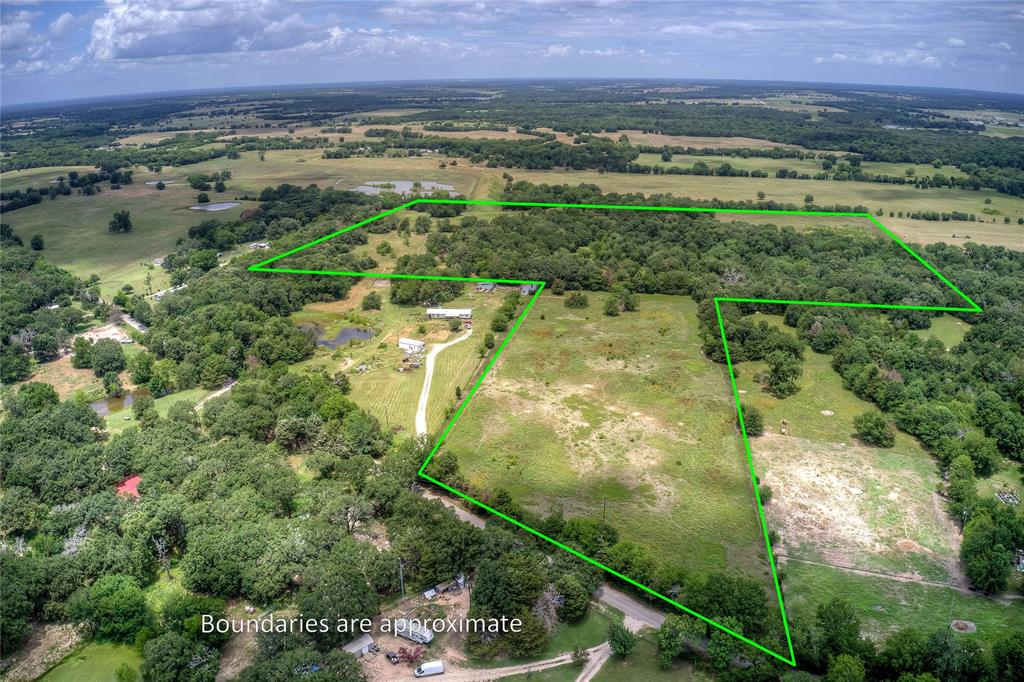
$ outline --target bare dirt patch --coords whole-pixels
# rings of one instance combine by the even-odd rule
[[[799,559],[818,560],[844,567],[875,570],[912,578],[925,578],[958,584],[957,552],[950,535],[956,532],[952,520],[934,503],[928,469],[908,455],[880,449],[822,443],[768,433],[751,443],[763,483],[773,488],[773,499],[765,509],[771,523],[779,530],[785,553]]]

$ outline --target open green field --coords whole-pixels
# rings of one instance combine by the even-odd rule
[[[0,174],[0,187],[4,192],[32,187],[38,189],[44,189],[49,187],[51,182],[61,176],[67,178],[68,172],[75,171],[82,173],[97,171],[96,167],[90,166],[51,166],[11,171]]]
[[[737,384],[743,403],[762,409],[766,435],[751,439],[751,449],[761,482],[774,491],[764,510],[770,527],[780,533],[774,548],[779,556],[793,558],[786,563],[784,589],[787,607],[793,619],[813,617],[813,611],[802,604],[818,604],[840,594],[854,601],[877,636],[908,625],[931,628],[954,617],[979,622],[983,617],[996,624],[1024,621],[1024,602],[1007,606],[983,596],[911,581],[919,580],[957,585],[967,584],[958,565],[959,542],[958,525],[946,514],[944,502],[934,491],[941,478],[934,460],[915,439],[899,431],[893,448],[872,448],[859,445],[854,437],[853,417],[874,408],[843,387],[841,378],[830,366],[831,357],[806,350],[800,393],[780,401],[764,392],[754,378],[766,368],[760,361],[737,364]],[[922,330],[953,343],[965,333],[954,317],[946,316],[933,320],[933,330]],[[783,328],[780,316],[757,314],[753,317]],[[878,572],[885,575],[861,576],[845,568]]]
[[[663,161],[660,154],[642,152],[636,162],[643,165],[667,167],[675,166],[688,167],[700,161],[714,168],[726,163],[737,169],[750,171],[761,170],[773,175],[778,170],[783,168],[811,175],[822,171],[822,159],[811,159],[751,157],[746,158],[726,155],[712,156],[674,154],[672,161]],[[958,168],[946,165],[939,169],[927,164],[876,162],[863,161],[861,167],[865,172],[903,177],[907,169],[912,169],[917,176],[930,176],[938,173],[956,177],[965,175]]]
[[[481,171],[468,167],[468,162],[460,159],[455,167],[437,168],[443,157],[322,159],[320,150],[271,150],[266,153],[264,162],[259,161],[256,152],[243,153],[239,159],[217,159],[176,169],[183,176],[194,173],[230,170],[232,175],[228,191],[257,193],[266,187],[287,183],[303,186],[311,184],[345,190],[352,189],[369,180],[388,181],[397,180],[445,182],[454,186],[458,192],[475,199],[481,179]]]
[[[981,215],[986,207],[1011,217],[1014,223],[1018,217],[1024,216],[1024,200],[990,190],[973,191],[947,188],[917,189],[913,187],[866,182],[838,182],[834,181],[680,175],[647,175],[623,173],[599,173],[595,171],[539,171],[517,170],[512,173],[516,179],[539,183],[597,184],[604,191],[641,192],[647,195],[670,192],[677,196],[708,199],[715,198],[730,200],[757,200],[757,191],[765,191],[767,200],[802,204],[805,195],[812,194],[816,204],[864,205],[873,211],[881,207],[887,215],[889,211],[961,211]],[[970,231],[976,223],[945,223],[946,229]],[[983,202],[986,198],[993,200],[989,206]],[[1019,231],[1023,228],[1014,224],[1013,228]]]
[[[948,349],[952,349],[960,343],[969,329],[969,325],[958,319],[948,314],[942,314],[942,316],[931,319],[931,328],[919,330],[912,330],[913,333],[923,338],[933,337],[939,339]]]
[[[450,332],[445,321],[426,319],[423,307],[394,305],[389,302],[389,281],[364,278],[350,291],[347,299],[330,303],[313,303],[290,316],[298,325],[315,325],[324,337],[331,338],[343,327],[371,328],[376,333],[372,339],[355,341],[337,349],[318,348],[314,357],[299,364],[299,368],[323,368],[330,372],[343,371],[349,375],[352,388],[350,397],[389,427],[407,433],[414,433],[415,416],[424,379],[425,367],[402,372],[404,352],[397,347],[398,338],[405,337],[426,341],[428,353],[433,344],[450,341],[462,335],[462,331]],[[438,355],[427,411],[428,431],[437,432],[444,424],[445,410],[455,402],[455,386],[468,387],[482,366],[478,350],[494,310],[501,304],[501,293],[478,293],[468,287],[461,296],[444,306],[454,308],[472,308],[476,328],[471,337],[443,351]],[[361,311],[359,303],[370,290],[376,290],[384,301],[380,311]],[[417,330],[422,323],[427,329],[423,335]]]
[[[41,682],[111,682],[116,679],[116,671],[123,665],[127,665],[137,673],[143,659],[140,653],[132,646],[121,644],[90,642],[77,650],[40,678]]]
[[[166,287],[169,282],[163,269],[152,265],[153,259],[165,256],[174,250],[176,240],[186,235],[189,227],[211,218],[231,220],[237,218],[246,205],[218,212],[206,213],[188,209],[194,204],[195,192],[183,184],[170,185],[163,192],[142,184],[146,176],[142,174],[135,185],[93,196],[75,195],[49,200],[5,214],[4,219],[25,242],[36,233],[42,235],[45,241],[44,258],[80,277],[99,274],[101,292],[109,297],[124,284],[129,284],[144,292],[146,275],[151,274],[153,292]],[[123,209],[130,211],[134,229],[131,233],[115,234],[109,232],[107,226],[115,211]],[[231,195],[230,190],[223,195],[226,201]]]
[[[567,515],[602,519],[607,504],[606,521],[618,529],[622,539],[645,545],[656,559],[703,570],[734,568],[759,577],[767,570],[746,463],[734,427],[731,400],[723,369],[701,355],[695,305],[688,297],[641,296],[640,311],[609,318],[600,312],[604,294],[591,294],[588,309],[567,310],[561,297],[542,296],[448,438],[445,449],[457,456],[462,473],[474,488],[490,491],[506,488],[516,501],[540,512],[562,507]]]
[[[900,582],[859,575],[836,568],[789,561],[782,566],[783,588],[788,613],[795,623],[813,623],[815,607],[839,596],[849,601],[856,610],[866,634],[878,640],[902,628],[913,627],[927,634],[948,630],[951,621],[957,619],[975,622],[977,633],[957,635],[989,643],[1008,634],[1024,630],[1024,602],[1018,599],[1005,603],[979,596],[964,594],[953,589],[907,582]]]

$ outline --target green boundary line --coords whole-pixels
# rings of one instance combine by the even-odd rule
[[[843,212],[771,210],[632,205],[581,204],[447,199],[415,199],[251,266],[249,270],[254,272],[428,280],[537,285],[537,289],[444,429],[418,471],[420,477],[630,584],[647,593],[791,666],[797,665],[762,502],[757,484],[757,478],[721,312],[721,303],[746,303],[981,313],[982,309],[935,268],[869,213]],[[615,570],[430,476],[425,471],[501,354],[540,296],[547,283],[537,280],[523,280],[296,269],[267,267],[274,262],[395,213],[422,204],[444,204],[546,208],[619,210],[700,213],[792,215],[865,218],[908,253],[967,303],[968,307],[908,305],[722,297],[715,297],[713,301],[753,489],[788,649],[788,658],[700,614]]]

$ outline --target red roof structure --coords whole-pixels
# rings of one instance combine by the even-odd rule
[[[140,495],[138,490],[138,486],[141,481],[141,475],[134,475],[125,479],[117,486],[116,491],[118,495],[124,495],[139,499]]]

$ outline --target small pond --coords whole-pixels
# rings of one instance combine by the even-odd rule
[[[369,195],[377,195],[383,192],[393,192],[404,195],[417,191],[414,187],[414,181],[407,181],[395,180],[393,181],[367,181],[353,190],[354,191]],[[424,193],[442,190],[450,193],[454,192],[455,188],[449,184],[430,181],[424,181],[420,183],[419,191]]]
[[[351,341],[360,340],[366,340],[371,338],[375,335],[372,329],[352,327],[342,327],[334,337],[330,338],[322,338],[321,333],[317,333],[317,345],[323,347],[334,349],[345,345]]]
[[[134,402],[135,397],[150,393],[145,389],[138,389],[138,390],[126,393],[120,396],[108,398],[90,403],[90,406],[99,416],[104,417],[132,406]]]
[[[209,212],[221,211],[233,208],[239,206],[241,202],[232,202],[222,202],[202,204],[191,206],[190,209],[193,210]]]

